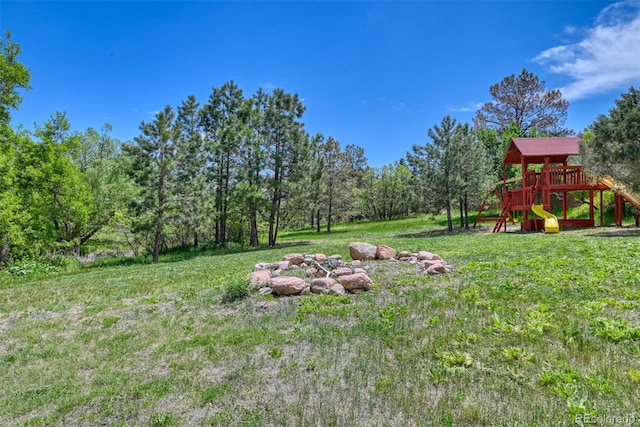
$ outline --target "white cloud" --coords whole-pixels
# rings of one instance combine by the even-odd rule
[[[565,28],[565,34],[570,35],[580,34],[582,38],[575,43],[554,47],[541,52],[534,60],[554,73],[568,77],[570,82],[560,89],[567,100],[575,100],[614,90],[623,90],[632,85],[640,85],[640,0],[626,0],[608,6],[600,12],[593,26],[582,31],[572,26]]]
[[[477,103],[469,103],[465,106],[457,107],[450,107],[447,109],[451,112],[474,112],[481,108],[484,104],[485,103],[479,102]]]
[[[392,109],[396,111],[404,111],[406,107],[405,103],[403,102],[398,102],[400,103],[396,103],[392,104]]]

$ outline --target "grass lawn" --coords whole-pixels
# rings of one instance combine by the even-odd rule
[[[165,257],[160,264],[95,265],[64,273],[44,273],[0,278],[0,425],[116,425],[179,426],[183,425],[284,426],[573,425],[577,424],[640,425],[640,230],[633,228],[599,228],[551,233],[488,233],[488,227],[479,232],[448,234],[426,216],[384,222],[337,225],[331,234],[303,231],[282,233],[278,249]],[[258,261],[275,261],[289,252],[340,254],[348,260],[348,244],[353,241],[365,241],[410,251],[427,250],[440,254],[456,268],[452,274],[427,277],[410,267],[387,261],[369,262],[374,285],[369,292],[343,297],[315,296],[283,298],[252,296],[229,305],[221,302],[223,284],[249,272]]]

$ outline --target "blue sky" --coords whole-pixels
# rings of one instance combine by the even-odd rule
[[[640,1],[417,1],[409,2],[325,1],[321,2],[117,1],[30,2],[1,0],[0,5],[0,30],[10,30],[23,51],[21,61],[31,70],[33,90],[26,92],[20,110],[13,115],[14,123],[29,129],[46,121],[56,111],[65,111],[74,129],[99,128],[106,122],[112,123],[114,136],[127,141],[139,134],[139,122],[152,120],[154,113],[169,104],[175,107],[191,93],[205,104],[213,88],[233,79],[249,97],[260,87],[269,91],[276,87],[301,96],[307,109],[303,118],[307,131],[335,137],[342,144],[362,145],[370,165],[381,166],[403,157],[413,144],[426,144],[427,130],[450,114],[461,122],[470,121],[479,105],[490,100],[488,87],[525,68],[539,76],[550,89],[560,88],[570,102],[567,126],[579,132],[615,105],[614,101],[631,86],[640,87]]]

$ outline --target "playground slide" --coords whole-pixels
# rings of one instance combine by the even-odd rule
[[[551,213],[544,210],[542,205],[538,205],[534,204],[532,207],[532,211],[537,215],[541,217],[545,220],[545,233],[557,233],[559,230],[559,225],[557,217]]]

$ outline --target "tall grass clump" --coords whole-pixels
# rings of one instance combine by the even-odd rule
[[[223,285],[223,290],[221,298],[221,302],[224,304],[228,304],[244,299],[249,296],[249,281],[247,277],[242,275],[236,275]]]

